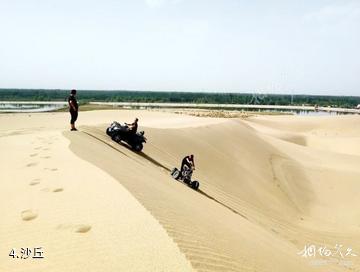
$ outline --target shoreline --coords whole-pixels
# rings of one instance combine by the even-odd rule
[[[346,114],[360,114],[360,109],[355,109],[331,107],[320,107],[300,105],[261,105],[239,104],[209,104],[187,103],[159,103],[155,102],[153,103],[131,102],[89,102],[81,106],[88,110],[101,109],[99,110],[108,109],[143,109],[181,109],[190,110],[188,109],[197,110],[195,109],[204,110],[219,110],[252,112],[261,111],[264,113],[269,112],[271,113],[276,112],[280,114],[289,113],[293,113],[297,111],[310,112]],[[19,105],[62,105],[65,107],[54,109],[45,110],[49,112],[56,111],[62,111],[66,110],[67,102],[53,101],[0,101],[0,104]],[[25,110],[0,110],[0,112],[12,113],[13,112],[28,112]],[[264,111],[266,110],[273,110],[271,111]]]

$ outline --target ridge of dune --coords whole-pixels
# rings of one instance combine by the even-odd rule
[[[241,257],[229,252],[214,245],[206,245],[219,254],[238,261],[242,258],[251,259],[250,248],[251,242],[246,243],[247,237],[242,235],[250,229],[256,229],[256,235],[260,236],[261,231],[265,230],[266,235],[275,235],[283,242],[282,249],[290,247],[294,255],[296,250],[301,250],[302,245],[313,243],[325,244],[329,246],[339,243],[348,244],[359,250],[353,242],[355,237],[360,237],[358,221],[359,213],[350,207],[356,204],[359,187],[357,181],[358,172],[356,160],[347,166],[347,155],[335,154],[338,165],[330,172],[325,166],[332,161],[322,154],[314,153],[312,149],[298,150],[298,144],[272,138],[250,126],[248,122],[233,120],[223,123],[197,128],[170,129],[162,130],[147,128],[149,140],[144,156],[148,163],[155,161],[165,169],[169,169],[178,163],[177,159],[188,153],[197,153],[197,176],[201,183],[201,193],[230,211],[234,211],[244,219],[250,219],[248,227],[241,226],[244,232],[228,239],[227,247],[234,246],[233,251],[241,252]],[[108,143],[112,144],[103,133],[105,127],[95,128],[89,127],[84,130]],[[198,269],[209,268],[190,253],[187,256]],[[142,194],[136,197],[150,210],[154,210],[149,200],[145,200]],[[233,245],[236,236],[241,238],[241,242],[246,245],[242,249]],[[269,267],[258,261],[256,267],[261,271],[266,271]],[[181,238],[177,238],[180,249],[187,252]],[[140,189],[126,187],[136,196]],[[179,221],[178,217],[173,222],[164,224],[165,229]],[[330,266],[333,271],[342,271],[343,267]],[[247,268],[250,272],[255,266],[250,260]],[[340,177],[347,181],[346,185],[337,183]],[[276,245],[281,244],[277,239],[267,237]],[[128,156],[145,163],[130,152]],[[164,215],[160,213],[155,215],[162,222]],[[197,240],[201,244],[205,242],[194,235],[192,239]],[[309,271],[315,267],[305,266],[305,271]],[[288,261],[300,261],[288,256]],[[301,264],[297,264],[297,271],[301,271]],[[117,176],[111,169],[107,169],[112,175]],[[177,231],[176,237],[181,236],[181,231]],[[209,229],[209,223],[201,222]],[[250,250],[247,254],[243,252],[244,248]],[[124,147],[115,145],[123,152]],[[285,271],[285,264],[279,271]],[[338,195],[333,191],[337,187]],[[186,194],[185,201],[190,201]],[[219,224],[216,229],[224,227]],[[217,270],[215,266],[209,270]],[[202,217],[197,213],[196,218]]]
[[[70,147],[76,154],[103,169],[123,184],[153,215],[162,225],[177,244],[181,250],[191,262],[193,267],[199,271],[254,271],[255,267],[262,271],[266,271],[275,266],[280,272],[295,266],[300,271],[310,271],[296,255],[296,247],[277,238],[253,224],[243,217],[220,205],[199,193],[171,180],[166,165],[158,163],[163,166],[154,165],[153,161],[136,154],[124,147],[108,142],[112,148],[97,139],[102,137],[102,129],[88,127],[84,129],[86,135],[65,133],[72,143]],[[281,253],[270,253],[277,250]],[[165,130],[157,130],[162,134]],[[97,154],[96,158],[89,154]],[[85,151],[84,146],[90,147]],[[115,149],[121,149],[120,153]],[[104,136],[103,141],[107,141]],[[261,247],[256,246],[261,243]],[[168,135],[168,131],[164,132]]]
[[[360,121],[360,117],[356,115],[343,115],[329,117],[327,116],[313,117],[294,116],[293,118],[285,118],[281,116],[273,116],[273,118],[261,117],[249,118],[247,124],[259,131],[277,138],[281,139],[301,145],[321,150],[327,150],[336,153],[355,155],[360,155],[360,130],[358,125]]]
[[[193,116],[163,112],[143,110],[108,110],[96,111],[80,112],[79,115],[78,125],[90,125],[109,124],[115,120],[121,122],[132,122],[136,116],[139,118],[141,126],[159,128],[173,128],[196,127],[226,122],[228,120],[221,118],[200,118]],[[0,134],[5,135],[25,134],[29,132],[33,132],[35,128],[39,131],[56,130],[62,131],[68,127],[69,119],[69,113],[65,112],[47,112],[45,113],[18,113],[0,114],[0,124],[4,124],[0,128]]]
[[[0,207],[1,220],[0,227],[0,271],[193,271],[190,264],[161,226],[141,204],[119,183],[103,171],[78,158],[68,149],[69,141],[58,131],[53,130],[41,132],[35,130],[23,135],[1,136],[0,147],[2,151],[0,155],[1,170],[0,175],[0,199],[4,202]],[[19,257],[21,247],[26,248],[41,247],[44,252],[44,259],[36,260],[30,258],[26,260],[14,259],[9,256],[10,250],[14,247]]]
[[[360,165],[360,154],[358,151],[359,146],[355,143],[349,140],[349,136],[358,142],[360,138],[360,128],[353,125],[360,122],[359,116],[340,116],[331,118],[327,117],[309,118],[309,125],[304,118],[299,118],[300,122],[306,125],[306,131],[302,125],[301,132],[296,132],[295,127],[298,118],[286,120],[279,118],[268,119],[263,117],[249,120],[245,123],[257,131],[258,135],[274,146],[277,146],[280,150],[294,161],[301,164],[301,171],[307,176],[311,186],[312,191],[316,192],[315,197],[316,205],[312,205],[312,214],[314,219],[320,219],[324,223],[336,226],[338,228],[344,228],[358,232],[360,225],[357,218],[360,218],[360,213],[352,207],[359,204],[358,195],[360,191],[358,179],[360,172],[358,165]],[[294,141],[294,138],[303,138],[305,144]],[[320,136],[313,136],[313,134],[318,134],[318,130],[324,134]],[[317,137],[316,142],[308,139]],[[331,141],[331,147],[327,146]],[[320,222],[315,225],[318,227]],[[281,123],[281,126],[276,124]]]

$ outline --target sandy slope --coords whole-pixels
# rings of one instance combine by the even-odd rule
[[[360,271],[359,257],[348,257],[349,269],[340,264],[311,265],[311,260],[300,257],[297,253],[307,244],[326,245],[332,249],[337,243],[351,248],[360,255],[360,225],[359,198],[360,155],[358,148],[360,129],[358,116],[332,117],[257,117],[245,121],[234,119],[210,119],[142,111],[104,111],[82,113],[81,118],[81,132],[73,133],[64,130],[63,122],[66,117],[63,113],[31,115],[0,115],[1,150],[15,150],[10,154],[0,154],[1,165],[10,165],[0,173],[1,184],[0,271],[20,271],[20,265],[7,257],[9,249],[22,243],[46,245],[48,257],[40,263],[26,261],[27,268],[46,268],[63,271],[59,264],[73,271],[101,270],[140,271],[186,271],[194,268],[199,271]],[[141,154],[134,153],[125,146],[114,143],[105,135],[103,123],[113,120],[131,120],[135,113],[145,127],[148,142]],[[194,177],[201,181],[201,189],[198,193],[169,178],[169,169],[178,165],[181,158],[187,153],[195,153],[197,169]],[[21,221],[21,212],[29,209],[39,215],[31,221]],[[76,168],[75,179],[69,170],[73,164]],[[70,142],[70,151],[65,147]]]
[[[128,191],[109,175],[77,157],[68,149],[69,141],[62,136],[63,125],[61,131],[56,128],[62,124],[55,118],[48,118],[54,116],[64,121],[65,114],[38,114],[30,116],[21,114],[11,116],[1,115],[0,152],[0,197],[1,201],[0,212],[0,271],[176,271],[192,271],[191,266],[161,226]],[[21,247],[43,247],[45,259],[13,259],[8,256],[12,248],[17,248],[19,252]],[[94,122],[90,113],[89,122]]]

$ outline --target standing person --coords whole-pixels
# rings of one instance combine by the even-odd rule
[[[75,127],[75,123],[78,117],[78,109],[79,107],[76,98],[76,90],[74,89],[72,90],[71,91],[70,95],[68,98],[69,109],[71,117],[71,122],[70,120],[71,127],[71,131],[77,131],[77,129]]]

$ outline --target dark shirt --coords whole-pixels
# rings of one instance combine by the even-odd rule
[[[131,125],[131,129],[129,130],[133,133],[136,133],[138,128],[138,124],[136,123],[132,123]]]
[[[187,157],[184,157],[182,161],[182,165],[187,165],[190,169],[190,167],[195,165],[194,162],[193,158],[192,160],[190,156],[185,156]],[[189,162],[190,160],[190,164]]]
[[[78,110],[78,104],[76,99],[74,95],[70,95],[68,98],[69,107],[70,111],[74,111],[73,107],[70,105],[70,102],[72,102],[72,104],[75,108],[77,112]]]

